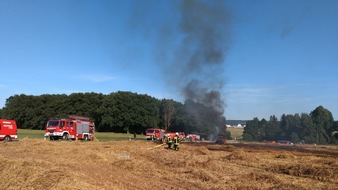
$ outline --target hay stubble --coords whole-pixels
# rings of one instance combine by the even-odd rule
[[[258,147],[240,147],[231,145],[197,144],[183,144],[180,151],[167,151],[164,146],[154,147],[158,145],[152,142],[138,141],[84,142],[76,141],[60,141],[56,142],[32,139],[23,139],[16,142],[0,142],[0,189],[337,189],[338,181],[336,177],[338,173],[338,162],[336,156],[309,152],[293,151],[268,148],[262,149]]]

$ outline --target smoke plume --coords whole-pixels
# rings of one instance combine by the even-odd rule
[[[229,11],[225,8],[224,1],[218,0],[209,1],[205,0],[183,0],[179,1],[151,1],[142,2],[142,6],[135,6],[135,13],[141,13],[143,14],[133,15],[132,27],[141,25],[147,38],[154,35],[157,40],[156,49],[156,61],[164,71],[163,77],[168,81],[171,87],[178,88],[180,94],[188,104],[186,104],[188,111],[196,121],[197,124],[204,124],[198,118],[206,118],[216,126],[207,126],[209,132],[215,135],[219,132],[224,131],[225,120],[224,113],[225,102],[222,94],[226,79],[224,75],[224,65],[230,42],[230,28],[232,17]],[[157,15],[152,17],[151,23],[139,20],[147,17],[152,14]],[[152,29],[161,30],[153,34]],[[167,6],[168,4],[174,4],[174,7]],[[170,16],[165,17],[169,11]]]
[[[198,114],[209,115],[217,126],[214,126],[216,130],[215,133],[224,131],[225,119],[223,115],[224,113],[225,102],[222,96],[222,92],[225,84],[224,65],[227,51],[229,47],[230,39],[229,30],[231,22],[231,16],[221,1],[208,1],[186,0],[181,3],[180,7],[181,19],[179,25],[179,30],[182,36],[177,49],[174,59],[175,71],[179,75],[174,75],[179,78],[181,92],[184,98],[198,104],[201,104],[211,109],[204,110],[210,113],[203,113],[203,110],[196,110],[196,106],[191,107],[190,112],[194,114],[195,118],[199,118]]]

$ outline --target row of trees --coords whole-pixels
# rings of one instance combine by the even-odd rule
[[[68,95],[63,94],[55,95],[44,95],[36,96],[20,94],[9,97],[6,101],[5,107],[0,110],[0,114],[1,118],[16,119],[19,128],[32,129],[44,129],[46,123],[49,118],[64,118],[70,115],[77,115],[89,117],[95,121],[97,131],[102,132],[143,133],[148,128],[162,128],[170,131],[197,132],[207,134],[215,134],[219,125],[218,118],[214,117],[213,108],[207,107],[201,104],[188,100],[182,104],[170,99],[164,99],[160,100],[147,95],[120,91],[106,95],[99,93],[75,93]],[[338,143],[338,134],[332,135],[334,131],[338,131],[338,123],[334,121],[331,112],[321,106],[319,106],[309,114],[282,115],[280,121],[275,116],[271,116],[269,120],[255,118],[247,122],[243,135],[243,139],[249,141],[278,140],[289,140],[296,143],[298,142],[324,144],[331,143]],[[227,138],[230,139],[230,133],[226,132]]]
[[[243,133],[243,139],[249,141],[261,141],[265,140],[269,141],[284,140],[289,140],[295,143],[312,143],[321,144],[334,143],[338,144],[338,135],[335,135],[334,131],[338,131],[338,122],[334,122],[334,120],[331,112],[323,107],[319,106],[309,114],[304,113],[300,114],[288,115],[282,114],[280,121],[274,116],[270,116],[269,122],[264,119],[260,120],[256,118],[247,122],[246,126]]]
[[[151,127],[156,128],[163,128],[169,131],[178,131],[191,132],[210,133],[215,124],[208,117],[208,115],[203,113],[211,109],[191,101],[187,101],[183,104],[170,99],[165,99],[159,100],[153,97],[146,95],[120,91],[106,95],[99,93],[75,93],[68,95],[63,94],[55,95],[46,95],[35,96],[22,94],[9,97],[6,101],[5,107],[0,110],[1,118],[13,119],[17,121],[19,128],[32,129],[44,129],[46,123],[49,118],[64,118],[73,115],[87,116],[94,120],[96,126],[96,130],[102,132],[143,133],[146,129]],[[198,116],[190,114],[188,109],[195,108],[195,112],[200,112]]]

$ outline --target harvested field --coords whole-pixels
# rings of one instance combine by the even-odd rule
[[[138,141],[83,142],[77,141],[48,141],[33,139],[22,139],[15,142],[0,142],[0,189],[120,189],[226,189],[338,189],[338,147],[286,147],[255,145],[232,144],[220,145],[204,143],[190,143],[182,144],[180,151],[168,151],[164,147],[152,142]]]

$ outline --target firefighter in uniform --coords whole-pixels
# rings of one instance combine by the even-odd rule
[[[168,146],[168,150],[172,149],[172,139],[170,135],[168,133],[166,136],[166,141]]]
[[[178,151],[179,150],[179,146],[180,140],[179,135],[180,134],[176,133],[173,141],[174,145],[174,150]]]

